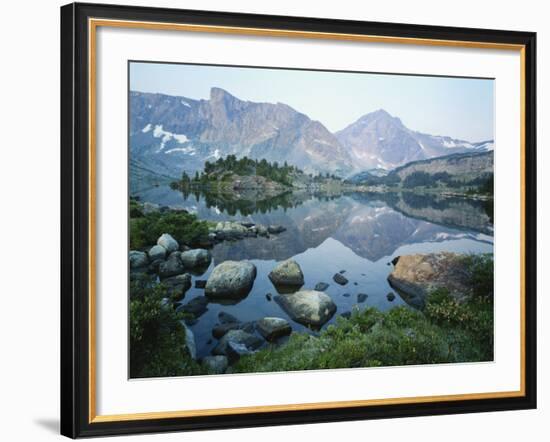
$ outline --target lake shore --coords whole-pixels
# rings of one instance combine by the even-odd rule
[[[317,354],[319,348],[333,348],[335,352],[340,352],[345,348],[351,348],[361,343],[366,345],[368,339],[378,340],[364,330],[359,338],[353,334],[348,336],[348,331],[357,329],[357,322],[370,321],[375,317],[383,324],[373,330],[383,328],[383,332],[376,332],[373,336],[381,333],[386,336],[393,336],[412,328],[415,332],[415,336],[422,336],[422,343],[428,338],[422,334],[427,332],[433,341],[430,345],[438,349],[446,339],[456,339],[459,325],[455,324],[451,330],[444,327],[439,323],[426,322],[426,313],[406,307],[397,307],[385,312],[373,307],[359,308],[351,308],[346,311],[336,311],[330,325],[318,333],[291,330],[290,339],[286,332],[274,340],[263,339],[257,328],[260,320],[267,318],[258,316],[251,320],[242,321],[233,315],[234,321],[230,321],[229,326],[222,324],[221,330],[217,331],[216,336],[211,336],[214,347],[212,356],[203,355],[197,359],[197,353],[196,342],[194,353],[189,350],[194,345],[189,343],[195,340],[197,323],[202,319],[193,316],[210,306],[212,300],[207,296],[198,296],[185,303],[178,303],[177,297],[187,291],[196,291],[201,289],[189,287],[191,283],[191,278],[180,277],[178,281],[172,279],[195,269],[200,276],[205,288],[213,273],[201,274],[201,269],[206,263],[206,255],[209,251],[198,253],[195,248],[206,236],[211,242],[211,246],[220,243],[236,244],[243,241],[266,241],[261,225],[244,225],[236,223],[223,224],[201,221],[184,212],[167,210],[149,206],[149,210],[156,214],[157,220],[163,228],[169,228],[169,221],[181,227],[182,223],[188,227],[186,231],[178,231],[179,236],[186,238],[184,244],[178,244],[178,249],[172,251],[170,255],[164,257],[163,274],[160,285],[153,282],[146,283],[139,288],[131,292],[131,302],[141,298],[140,303],[149,296],[146,292],[154,292],[156,299],[152,304],[163,306],[174,314],[174,318],[168,320],[168,322],[179,323],[184,330],[177,339],[180,343],[183,338],[187,343],[183,355],[177,356],[188,362],[182,365],[186,367],[184,375],[218,372],[224,365],[222,356],[228,358],[228,364],[223,372],[273,371],[302,369],[301,365],[309,365],[309,369],[324,368],[338,368],[339,364],[350,367],[355,366],[375,366],[379,363],[383,365],[406,365],[410,363],[422,363],[451,362],[458,359],[477,360],[486,360],[490,356],[486,351],[482,357],[480,352],[476,357],[462,353],[435,356],[430,352],[432,359],[424,358],[422,362],[416,359],[397,358],[394,351],[389,348],[387,358],[377,359],[365,353],[361,363],[349,361],[348,356],[336,357],[336,353],[329,357],[330,352],[322,351],[318,354],[325,354],[326,358],[319,359],[306,357],[307,354]],[[152,244],[148,244],[143,247],[144,251],[139,253],[145,254],[147,261],[147,270],[143,272],[133,272],[134,276],[145,273],[158,274],[162,263],[151,258]],[[169,290],[179,290],[179,295],[166,297],[165,281],[168,281]],[[385,329],[386,317],[396,321],[395,328]],[[457,308],[449,299],[437,301],[444,304],[446,309]],[[273,238],[280,234],[284,235],[283,230],[276,229],[266,233]],[[237,355],[232,347],[242,348],[243,344],[251,354],[242,351]],[[152,371],[146,370],[136,377],[146,377],[154,375]],[[291,352],[294,356],[290,359],[294,361],[303,361],[294,366],[288,362]],[[258,279],[268,276],[262,272],[269,273],[267,269],[259,271]],[[145,203],[134,203],[134,209],[138,208],[144,209]],[[287,323],[293,320],[287,316],[283,318],[277,318]],[[223,338],[228,332],[232,332],[224,343],[219,338]],[[477,309],[478,305],[468,307],[468,312],[471,317],[470,308]],[[217,236],[220,232],[224,232],[221,237],[212,237],[212,233]],[[187,262],[180,267],[176,264],[180,261]],[[472,338],[469,334],[462,330],[462,335]],[[289,327],[282,323],[282,328],[288,331]],[[222,347],[215,352],[214,349],[222,343]],[[297,353],[298,348],[302,348],[303,353]],[[274,304],[267,300],[263,299],[266,304]],[[398,339],[395,345],[403,345]],[[145,258],[140,266],[143,270]],[[331,281],[332,285],[338,286],[338,283]],[[196,285],[198,276],[193,278]],[[275,264],[270,264],[271,272]],[[195,359],[191,358],[191,353],[195,354]],[[172,266],[165,264],[170,260]],[[224,236],[226,232],[231,232],[228,236]],[[194,255],[194,262],[189,255]],[[258,339],[251,339],[249,335],[253,336]],[[134,281],[140,279],[133,276]],[[220,309],[218,316],[224,311]],[[134,270],[140,269],[139,265]],[[328,298],[334,298],[333,294]],[[203,263],[198,266],[197,262]],[[197,257],[202,254],[202,258]],[[237,224],[241,227],[236,228]],[[171,317],[172,313],[167,316]]]

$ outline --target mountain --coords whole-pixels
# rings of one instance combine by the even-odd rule
[[[399,118],[393,116],[381,109],[363,116],[353,123],[335,134],[337,138],[344,147],[348,149],[358,167],[362,169],[378,168],[391,169],[413,161],[426,159],[471,151],[485,151],[493,149],[493,141],[489,140],[478,143],[473,143],[444,136],[436,136],[414,131],[406,127]]]
[[[470,149],[470,152],[454,154],[423,160],[413,161],[394,169],[385,176],[377,176],[368,171],[358,173],[345,180],[353,184],[382,185],[412,187],[437,184],[436,182],[450,186],[458,186],[462,183],[474,186],[481,185],[493,174],[494,160],[494,151],[482,151]]]
[[[429,175],[446,174],[456,180],[463,181],[469,181],[484,177],[493,174],[494,166],[494,155],[493,151],[481,152],[476,151],[459,154],[452,154],[447,156],[412,162],[393,170],[391,174],[396,175],[402,180],[417,172],[422,172]]]
[[[231,154],[283,164],[285,161],[309,173],[329,172],[342,176],[348,175],[354,168],[352,157],[331,132],[318,122],[282,103],[259,103],[240,100],[221,88],[212,88],[209,100],[197,100],[181,97],[132,91],[130,95],[130,153],[132,158],[160,174],[179,177],[184,169],[190,175],[203,168],[205,160],[212,161]]]

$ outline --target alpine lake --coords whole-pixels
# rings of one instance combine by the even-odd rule
[[[400,255],[446,251],[460,253],[493,253],[493,235],[492,202],[462,197],[447,197],[435,194],[406,192],[399,193],[347,192],[334,194],[308,191],[291,192],[271,198],[234,194],[224,198],[201,191],[184,193],[167,185],[138,189],[133,193],[140,201],[186,210],[197,215],[198,219],[217,222],[230,221],[282,226],[286,231],[266,237],[248,237],[238,240],[217,242],[211,250],[212,261],[205,273],[192,275],[192,286],[185,295],[185,303],[204,294],[204,289],[195,287],[195,280],[207,280],[214,267],[226,260],[247,260],[257,267],[257,276],[251,291],[244,299],[228,302],[210,301],[205,313],[189,324],[194,334],[199,358],[209,355],[218,341],[212,337],[212,329],[219,323],[218,314],[224,311],[244,322],[255,321],[265,317],[280,317],[288,320],[294,330],[316,334],[320,330],[312,330],[292,320],[273,299],[278,291],[267,276],[278,262],[291,258],[299,264],[304,274],[305,283],[302,288],[313,289],[319,283],[323,282],[330,285],[323,291],[331,297],[337,307],[336,313],[323,327],[335,322],[338,316],[356,309],[372,306],[384,311],[400,305],[408,306],[406,300],[388,284],[387,278],[392,269],[391,260]],[[350,282],[344,285],[337,284],[332,278],[339,272]]]

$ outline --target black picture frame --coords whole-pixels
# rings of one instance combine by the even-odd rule
[[[61,8],[61,433],[71,438],[123,434],[246,427],[448,414],[536,408],[536,136],[536,33],[523,32],[324,19],[142,7],[72,3]],[[178,23],[263,29],[275,29],[321,33],[335,33],[453,41],[521,45],[524,51],[524,186],[525,190],[524,207],[524,314],[524,396],[364,406],[289,411],[257,412],[211,416],[159,418],[98,422],[90,421],[89,335],[90,331],[89,288],[90,245],[88,240],[90,187],[88,177],[90,162],[87,148],[89,137],[88,67],[89,57],[88,18],[98,18],[168,23]]]

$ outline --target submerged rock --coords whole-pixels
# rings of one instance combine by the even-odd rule
[[[190,314],[197,318],[201,316],[208,310],[207,306],[209,302],[205,296],[201,296],[194,298],[187,303],[178,307],[175,311],[182,311],[186,313]]]
[[[442,288],[447,289],[452,297],[460,302],[466,300],[471,294],[473,290],[472,282],[464,255],[446,252],[438,253],[405,255],[399,257],[393,270],[388,277],[389,284],[400,293],[406,302],[414,306],[422,307],[426,297],[431,291]]]
[[[272,341],[282,336],[289,335],[292,330],[289,323],[285,319],[276,317],[265,317],[256,322],[257,328],[259,333],[268,341]]]
[[[389,292],[387,295],[387,298],[389,302],[393,302],[395,299],[395,294],[393,292]]]
[[[348,279],[341,274],[340,273],[336,273],[333,277],[333,280],[337,283],[341,285],[345,285],[349,282]]]
[[[223,374],[228,366],[228,360],[226,356],[220,355],[214,356],[207,356],[202,359],[202,364],[210,374]]]
[[[336,305],[328,295],[322,292],[311,290],[301,290],[295,293],[275,296],[275,300],[288,315],[295,321],[305,325],[309,325],[319,327],[326,323],[332,317],[336,310]]]
[[[244,297],[248,295],[253,285],[256,275],[256,268],[252,263],[241,261],[225,261],[214,268],[206,283],[205,290],[206,295],[212,298],[227,298],[231,299]]]
[[[168,233],[164,233],[159,237],[157,241],[157,245],[164,247],[167,251],[169,253],[179,250],[179,245],[177,241],[169,234]]]
[[[149,261],[148,260],[147,254],[145,252],[137,251],[130,251],[129,254],[129,259],[130,269],[139,269],[143,268],[147,266]]]
[[[200,289],[204,289],[206,285],[207,280],[201,280],[197,279],[196,281],[195,279],[195,287]]]
[[[357,296],[357,302],[359,303],[363,303],[368,297],[368,295],[364,293],[359,293]]]
[[[325,291],[329,286],[329,284],[324,282],[321,282],[317,283],[314,289],[317,291]]]
[[[211,255],[209,251],[205,249],[193,249],[181,253],[181,259],[184,266],[189,269],[193,269],[199,267],[209,267],[211,260]]]
[[[224,311],[222,311],[218,313],[218,320],[219,320],[221,324],[236,323],[241,322],[235,316],[231,314]]]
[[[277,264],[275,268],[270,272],[268,276],[272,283],[277,286],[292,286],[301,287],[304,283],[304,275],[298,263],[292,259],[288,259]]]

